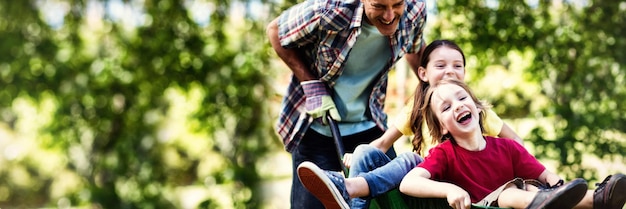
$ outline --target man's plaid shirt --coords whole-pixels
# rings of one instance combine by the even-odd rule
[[[364,17],[364,10],[361,0],[308,0],[290,8],[281,14],[278,21],[280,42],[283,47],[290,48],[295,48],[304,53],[304,57],[311,67],[312,73],[332,87],[336,78],[341,75],[344,62],[347,58],[361,31],[362,18]],[[385,130],[387,117],[383,111],[387,85],[388,73],[392,66],[406,53],[417,53],[424,42],[422,33],[426,20],[426,6],[424,0],[406,0],[406,10],[399,23],[398,29],[394,35],[389,37],[392,55],[373,88],[369,101],[369,109],[372,118],[379,128]],[[287,151],[291,152],[297,145],[313,120],[306,113],[304,95],[298,79],[293,75],[291,81],[284,98],[276,129],[284,144]]]

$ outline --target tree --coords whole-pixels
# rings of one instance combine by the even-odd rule
[[[34,152],[22,153],[17,159],[6,159],[0,174],[4,187],[2,206],[21,207],[38,207],[56,205],[92,206],[103,208],[179,208],[186,204],[178,195],[183,187],[202,187],[200,207],[257,208],[261,202],[258,187],[260,177],[254,162],[278,144],[270,128],[269,117],[265,103],[269,90],[266,80],[270,46],[265,44],[263,19],[255,20],[250,17],[252,7],[248,6],[243,15],[234,15],[228,10],[234,7],[231,1],[213,1],[197,2],[166,0],[160,1],[71,1],[48,3],[41,1],[3,1],[0,5],[2,16],[0,23],[0,65],[1,71],[0,108],[3,121],[9,124],[9,129],[19,133],[27,132],[26,120],[20,113],[21,106],[29,106],[52,119],[40,123],[29,140],[50,159],[61,158],[52,168],[57,172],[45,172]],[[29,177],[25,184],[17,184],[14,172],[17,168]],[[54,175],[61,173],[73,178],[72,184],[59,191],[59,186],[69,181]],[[211,192],[228,194],[226,198],[213,196]],[[171,130],[175,123],[184,123],[176,127],[183,130]],[[199,13],[194,7],[209,9]]]

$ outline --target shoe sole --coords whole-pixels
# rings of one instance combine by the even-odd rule
[[[608,193],[612,195],[608,197],[610,201],[608,205],[611,206],[606,209],[622,209],[624,205],[626,202],[626,176],[622,174],[614,174],[607,184],[608,185],[613,185],[612,189],[614,189]]]
[[[297,170],[298,176],[301,182],[307,190],[311,193],[319,200],[320,200],[326,209],[350,209],[349,205],[345,202],[340,191],[336,188],[333,182],[327,177],[325,173],[314,164],[310,162],[304,162],[299,165]]]
[[[586,181],[580,179],[576,179],[571,182],[571,188],[567,189],[563,188],[556,196],[558,196],[554,198],[549,200],[542,208],[547,209],[565,209],[572,208],[578,204],[584,197],[587,192],[588,188]]]

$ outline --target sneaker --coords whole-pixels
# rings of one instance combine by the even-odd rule
[[[348,200],[349,202],[349,195],[345,187],[344,176],[336,172],[322,170],[318,166],[311,162],[303,162],[297,167],[297,172],[299,179],[307,190],[323,203],[326,209],[349,209]]]
[[[601,183],[595,185],[598,187],[595,189],[594,194],[593,209],[621,209],[624,205],[626,201],[626,176],[623,174],[608,175]]]
[[[567,209],[572,208],[576,205],[582,200],[585,195],[587,191],[587,182],[584,180],[579,178],[571,181],[565,184],[561,181],[555,185],[551,186],[549,184],[548,188],[544,188],[539,190],[533,200],[526,209]]]

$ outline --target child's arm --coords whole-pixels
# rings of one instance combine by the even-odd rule
[[[544,183],[547,183],[551,185],[556,185],[562,178],[556,174],[546,169],[546,170],[543,171],[538,178],[538,180]]]
[[[488,109],[484,111],[483,126],[485,133],[483,134],[490,136],[496,136],[500,138],[507,138],[512,139],[516,141],[523,146],[523,141],[512,128],[505,123],[492,109]]]
[[[418,197],[431,198],[446,198],[449,204],[453,208],[469,208],[471,204],[471,200],[469,194],[463,189],[455,185],[450,183],[434,181],[430,179],[430,173],[425,169],[420,167],[416,167],[409,172],[402,180],[399,188],[401,192],[407,195]]]
[[[390,128],[386,130],[382,136],[375,140],[369,144],[375,147],[376,147],[382,151],[385,152],[403,135],[399,130],[399,129],[394,126],[391,126]]]
[[[505,123],[504,122],[499,135],[500,138],[507,138],[515,140],[523,146],[523,141],[516,133],[516,132]]]

